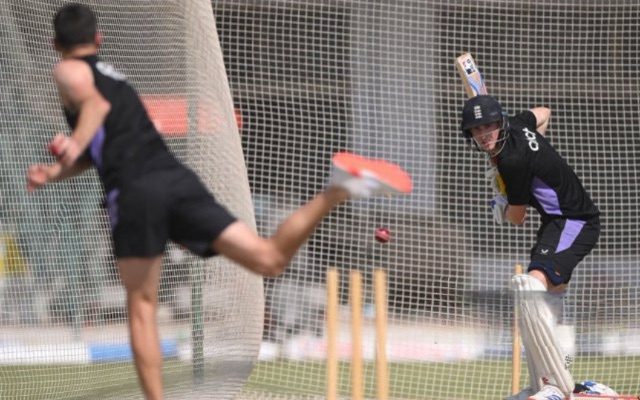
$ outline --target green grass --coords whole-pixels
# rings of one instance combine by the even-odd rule
[[[0,366],[0,398],[17,399],[78,399],[111,397],[116,398],[120,395],[140,393],[132,364],[109,363],[102,364],[63,366]],[[390,363],[390,396],[397,399],[448,399],[494,400],[510,390],[510,361],[475,361],[460,363]],[[322,396],[325,391],[325,365],[321,362],[274,361],[270,362],[258,362],[245,388],[246,392],[290,395],[294,396],[315,395]],[[640,384],[637,378],[640,374],[640,357],[610,358],[599,357],[595,359],[582,358],[571,368],[576,379],[594,379],[612,387],[621,393],[640,393]],[[165,381],[167,385],[191,380],[191,366],[172,361],[165,364]],[[339,387],[342,395],[348,396],[350,384],[349,365],[342,362],[340,366],[340,378]],[[375,398],[373,365],[366,363],[365,367],[366,397]],[[524,385],[526,376],[526,369],[521,380]]]
[[[469,387],[483,382],[491,382],[491,386],[504,393],[508,390],[510,366],[506,363],[485,361],[483,362],[455,363],[393,363],[389,364],[390,384],[390,394],[391,398],[412,399],[446,398],[449,400],[469,398],[477,399],[484,398],[495,400],[496,396],[479,397],[476,389]],[[325,368],[323,363],[311,364],[307,362],[302,363],[287,361],[282,362],[258,363],[245,390],[272,393],[287,393],[301,395],[322,395],[325,390]],[[340,374],[339,381],[340,394],[346,396],[350,394],[350,373],[348,364],[342,362],[339,367]],[[374,365],[367,363],[365,367],[365,397],[375,398]],[[499,389],[495,384],[499,382],[503,389]]]
[[[105,363],[103,364],[71,365],[37,366],[26,365],[22,366],[0,366],[0,399],[34,399],[60,400],[98,398],[118,398],[118,395],[140,394],[136,373],[132,363]],[[165,372],[170,369],[171,373],[164,373],[165,384],[170,385],[175,382],[183,382],[191,378],[191,365],[171,361],[165,363]]]
[[[479,361],[448,363],[393,363],[389,364],[390,378],[390,397],[400,399],[453,399],[494,400],[509,392],[511,385],[511,360],[504,361]],[[278,362],[258,362],[246,387],[247,391],[304,395],[322,395],[325,390],[325,368],[323,363],[280,361]],[[577,380],[592,379],[606,384],[621,393],[640,394],[640,383],[637,378],[640,374],[640,357],[605,357],[591,358],[583,357],[572,366],[572,372]],[[350,392],[349,365],[342,363],[340,367],[339,389],[341,395],[348,396]],[[365,373],[366,379],[366,397],[375,398],[374,371],[372,364],[367,364]],[[521,386],[527,385],[528,374],[524,365],[521,377]]]
[[[74,365],[39,366],[0,366],[0,398],[19,399],[69,399],[94,398],[121,393],[134,393],[137,388],[137,382],[133,365],[112,364]]]

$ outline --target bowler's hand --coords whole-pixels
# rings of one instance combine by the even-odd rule
[[[42,187],[48,183],[55,174],[56,167],[51,165],[39,164],[34,164],[29,167],[27,171],[27,188],[30,193]]]
[[[82,150],[76,141],[72,138],[63,134],[57,134],[51,141],[49,144],[49,151],[55,156],[58,161],[66,167],[71,167],[82,154]]]

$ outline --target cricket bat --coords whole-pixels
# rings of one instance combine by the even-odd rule
[[[471,54],[469,53],[465,53],[457,57],[456,61],[456,65],[464,86],[466,92],[469,98],[479,95],[486,95],[487,91],[484,80]]]

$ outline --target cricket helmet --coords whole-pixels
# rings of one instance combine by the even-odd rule
[[[467,100],[464,105],[462,112],[462,118],[461,127],[462,133],[465,138],[471,138],[471,129],[474,127],[495,122],[502,121],[504,118],[503,110],[501,105],[494,97],[487,95],[479,95]]]

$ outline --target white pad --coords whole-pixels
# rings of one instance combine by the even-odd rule
[[[526,274],[517,274],[512,279],[512,286],[515,291],[519,314],[519,324],[523,343],[527,356],[527,360],[533,387],[539,389],[548,384],[558,387],[566,396],[571,394],[575,385],[574,381],[568,370],[563,350],[556,337],[556,321],[558,317],[552,312],[546,299],[547,293],[542,282]]]
[[[554,317],[555,335],[557,341],[565,356],[565,361],[568,367],[574,362],[576,348],[575,337],[575,326],[568,324],[563,320],[564,308],[564,299],[567,292],[555,293],[550,293],[548,292],[545,299]]]
[[[530,346],[525,343],[523,338],[523,344],[525,348],[526,359],[531,388],[532,388],[534,393],[536,393],[542,388],[540,379],[533,361],[534,358],[531,355],[529,350],[527,350]],[[520,323],[519,321],[519,325],[523,325]]]

